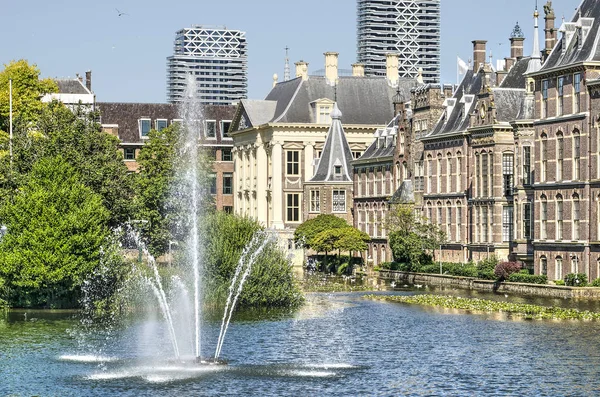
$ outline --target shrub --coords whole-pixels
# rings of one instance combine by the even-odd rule
[[[516,262],[512,262],[506,261],[508,262],[502,262],[497,264],[493,272],[500,281],[506,280],[512,274],[520,271],[521,267],[520,263]]]
[[[594,280],[591,284],[592,287],[600,287],[600,278],[598,278]]]
[[[508,277],[508,281],[513,282],[523,283],[542,284],[547,284],[548,279],[546,275],[533,275],[526,273],[521,272],[517,273],[513,273]]]
[[[495,269],[499,261],[494,255],[478,262],[476,266],[477,270],[477,278],[487,280],[495,280],[496,278],[495,273]]]
[[[563,286],[565,285],[565,281],[563,280],[556,280],[555,279],[554,284],[558,286]]]
[[[565,276],[565,285],[568,286],[582,287],[587,286],[587,275],[584,273],[570,273]]]

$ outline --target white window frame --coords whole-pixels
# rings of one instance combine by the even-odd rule
[[[314,190],[310,190],[310,208],[309,212],[314,213],[319,213],[321,212],[320,203],[320,190],[316,189],[312,189]]]
[[[162,129],[164,129],[168,127],[168,120],[166,119],[156,119],[155,122],[155,130],[158,131],[162,131]],[[159,129],[159,122],[164,122],[164,127],[160,129]]]
[[[151,121],[153,121],[149,118],[139,118],[138,121],[139,134],[141,139],[149,139],[149,133],[152,129],[152,125]],[[143,126],[144,122],[147,122],[149,127],[148,131],[144,136],[143,130]]]
[[[332,191],[332,212],[337,213],[345,213],[347,208],[346,201],[346,190],[339,190],[337,189]]]
[[[217,121],[215,120],[205,120],[204,123],[204,130],[206,139],[216,139],[217,137]],[[214,123],[214,136],[209,136],[209,127],[208,129],[209,123]]]
[[[221,137],[223,139],[233,139],[225,134],[228,132],[224,130],[224,123],[229,123],[229,127],[231,127],[232,120],[221,120],[219,124]]]

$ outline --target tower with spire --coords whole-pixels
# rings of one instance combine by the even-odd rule
[[[331,124],[327,134],[325,143],[313,177],[304,184],[304,191],[305,203],[304,207],[305,221],[320,214],[334,214],[344,219],[351,225],[352,221],[353,173],[351,165],[352,153],[341,122],[342,114],[336,102],[330,114]]]

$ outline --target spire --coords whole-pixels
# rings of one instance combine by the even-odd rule
[[[286,54],[285,58],[284,77],[284,81],[286,81],[290,80],[290,74],[289,55],[288,53],[289,47],[286,46],[285,48]]]
[[[539,40],[538,21],[539,14],[537,6],[537,0],[536,3],[536,7],[534,13],[534,30],[533,43],[532,58],[538,59],[541,57]]]
[[[313,177],[309,182],[343,182],[352,183],[352,168],[350,163],[352,159],[352,153],[349,145],[341,122],[342,113],[335,102],[333,108],[330,114],[331,123],[316,171]]]

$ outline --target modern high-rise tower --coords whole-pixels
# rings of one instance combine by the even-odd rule
[[[420,68],[423,68],[423,79],[425,83],[439,83],[440,77],[440,0],[406,0],[402,1],[378,0],[357,0],[357,54],[358,62],[365,65],[365,74],[370,76],[385,75],[386,71],[386,53],[395,53],[399,54],[399,72],[402,77],[417,77]]]
[[[245,32],[223,28],[213,28],[196,25],[177,31],[174,46],[174,55],[167,58],[167,102],[176,103],[182,100],[188,76],[191,72],[195,77],[197,82],[197,96],[202,103],[217,105],[229,105],[247,97],[247,46]]]

